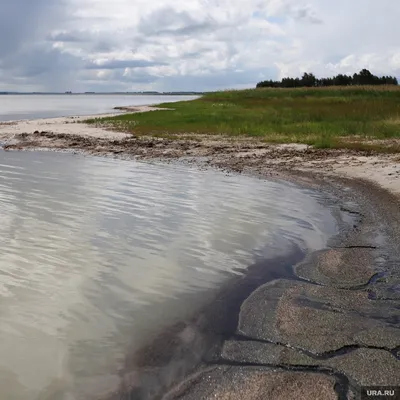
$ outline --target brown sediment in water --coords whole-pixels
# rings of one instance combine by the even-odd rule
[[[302,145],[271,145],[255,139],[231,138],[189,134],[171,138],[127,135],[122,133],[92,130],[80,134],[77,126],[67,132],[62,131],[63,125],[46,124],[1,126],[0,136],[6,150],[35,149],[66,150],[128,159],[135,158],[168,161],[181,161],[264,177],[283,178],[319,190],[330,192],[337,200],[337,208],[354,217],[356,222],[343,224],[338,235],[330,241],[328,249],[309,255],[305,260],[297,250],[287,259],[271,260],[265,265],[256,265],[244,276],[229,283],[213,301],[190,320],[177,324],[140,352],[128,356],[119,387],[110,389],[110,399],[158,399],[169,389],[166,399],[217,398],[221,399],[308,398],[313,387],[317,387],[314,398],[348,398],[350,393],[359,394],[362,385],[400,385],[400,301],[398,261],[400,257],[400,221],[399,198],[372,184],[361,180],[349,180],[348,177],[368,179],[395,193],[400,193],[400,168],[397,155],[380,155],[352,150],[321,150]]]

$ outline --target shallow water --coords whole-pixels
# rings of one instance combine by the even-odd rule
[[[0,398],[20,400],[49,399],[86,399],[104,391],[118,380],[118,370],[122,367],[126,353],[144,345],[164,327],[189,315],[209,299],[221,284],[257,260],[286,254],[295,244],[304,249],[319,249],[325,246],[327,239],[336,232],[336,223],[328,209],[321,205],[319,195],[291,184],[271,182],[182,166],[141,163],[54,153],[16,152],[1,152],[0,157]]]
[[[86,115],[117,112],[113,108],[119,106],[128,106],[151,105],[167,102],[174,102],[196,99],[199,96],[147,95],[111,95],[113,94],[101,95],[97,94],[79,95],[67,94],[69,95],[0,95],[0,121],[20,120],[69,116]]]

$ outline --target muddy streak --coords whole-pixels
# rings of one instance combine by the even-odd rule
[[[286,256],[263,261],[252,265],[244,276],[235,279],[226,284],[214,300],[188,321],[179,323],[165,331],[150,345],[127,357],[124,370],[121,375],[122,385],[107,400],[134,399],[143,400],[160,398],[167,388],[182,380],[203,363],[211,363],[217,359],[223,342],[235,333],[241,305],[246,298],[258,287],[279,277],[284,277],[288,279],[296,279],[292,270],[292,266],[304,258],[304,254],[298,247],[293,247],[292,252]]]

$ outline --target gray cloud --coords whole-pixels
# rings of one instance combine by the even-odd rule
[[[0,16],[0,50],[2,57],[15,53],[25,48],[40,38],[40,36],[50,28],[58,23],[66,10],[66,5],[65,0],[57,0],[50,2],[47,0],[2,0]]]
[[[80,43],[84,42],[89,41],[93,38],[88,32],[84,31],[74,31],[70,32],[61,32],[51,33],[51,34],[47,36],[47,40],[51,42],[66,42],[64,43],[73,42]]]
[[[98,70],[103,69],[110,69],[110,70],[114,69],[137,68],[141,68],[153,66],[164,66],[168,64],[161,62],[156,62],[145,60],[122,60],[114,59],[112,60],[108,60],[104,62],[98,63],[89,62],[85,66],[86,69],[94,69]]]
[[[70,54],[61,52],[57,49],[49,49],[44,46],[35,46],[21,54],[17,54],[7,60],[7,67],[5,71],[9,79],[18,79],[28,86],[34,84],[49,90],[60,91],[68,90],[72,86],[76,87],[76,82],[77,72],[83,67],[83,63],[81,59]],[[25,91],[25,87],[19,89]]]
[[[62,82],[72,79],[70,72],[79,67],[79,63],[69,53],[62,53],[58,50],[44,45],[43,40],[49,29],[60,25],[68,9],[66,0],[58,0],[51,2],[44,0],[3,0],[0,15],[0,44],[2,84],[22,84],[19,90],[26,90],[26,87],[35,86],[62,86]]]
[[[164,7],[154,11],[145,17],[142,17],[138,25],[138,31],[146,35],[189,35],[211,30],[217,28],[217,23],[208,15],[203,19],[198,19],[196,18],[188,12],[174,10],[172,7]]]
[[[367,67],[379,74],[400,75],[400,46],[396,40],[400,33],[400,27],[396,18],[400,11],[400,5],[392,0],[355,0],[351,2],[340,0],[334,3],[327,0],[248,0],[245,4],[241,0],[117,0],[113,3],[107,0],[2,0],[0,19],[0,90],[114,90],[196,90],[253,86],[259,80],[299,74],[310,70],[319,75],[355,72],[358,68]],[[385,13],[385,22],[375,16],[380,13]]]
[[[101,54],[105,53],[109,53],[113,51],[116,47],[116,44],[109,40],[105,39],[106,40],[102,40],[94,41],[92,48],[93,52]]]
[[[316,16],[314,11],[308,6],[304,7],[295,9],[293,13],[293,17],[298,20],[309,22],[313,24],[319,24],[323,23],[322,19],[321,19]]]
[[[104,31],[74,30],[69,31],[53,32],[47,35],[46,40],[47,41],[52,44],[57,43],[61,43],[79,48],[90,54],[91,53],[109,53],[119,46],[121,42],[125,42],[128,38],[127,35],[123,35]]]
[[[111,91],[125,91],[129,90],[138,91],[144,86],[157,84],[160,78],[152,74],[141,69],[133,71],[128,75],[124,74],[124,71],[118,69],[107,71],[106,77],[96,75],[93,70],[85,70],[79,74],[80,83],[85,84],[88,90]]]

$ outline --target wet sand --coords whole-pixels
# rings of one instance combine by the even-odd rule
[[[254,139],[191,135],[167,139],[129,135],[58,119],[0,125],[0,138],[6,150],[48,149],[58,151],[75,151],[93,155],[183,162],[268,178],[285,179],[331,194],[337,203],[340,233],[331,240],[326,250],[305,256],[296,251],[286,260],[269,260],[268,268],[264,265],[253,266],[244,277],[228,285],[214,301],[191,320],[173,327],[151,346],[127,359],[126,369],[121,372],[123,385],[109,390],[111,399],[206,399],[211,398],[226,399],[355,398],[365,385],[400,386],[400,272],[398,265],[400,258],[400,174],[399,155],[377,155],[348,150],[319,150],[301,145],[270,145]]]

